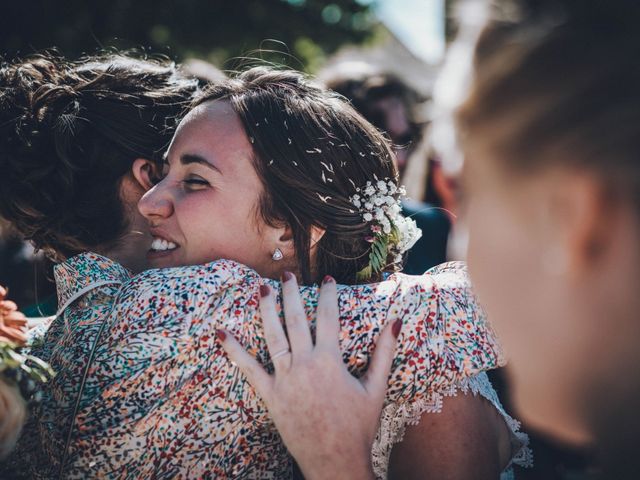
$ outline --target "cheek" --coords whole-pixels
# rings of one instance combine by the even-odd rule
[[[501,330],[510,330],[513,323],[513,317],[521,314],[523,305],[532,302],[534,297],[527,284],[527,275],[535,266],[537,254],[529,236],[519,227],[519,223],[504,203],[487,198],[479,198],[470,205],[467,212],[468,235],[468,244],[467,259],[476,290],[482,302],[488,310],[492,312],[492,322]]]
[[[478,198],[474,200],[467,211],[468,242],[467,259],[474,287],[508,357],[508,370],[513,380],[514,396],[519,410],[532,423],[569,439],[576,439],[569,424],[575,393],[572,382],[576,367],[570,340],[572,331],[567,324],[558,324],[559,317],[565,316],[559,308],[559,297],[564,296],[560,279],[545,271],[542,260],[545,250],[533,222],[523,221],[523,214],[511,203]]]
[[[199,260],[210,261],[217,258],[228,258],[246,263],[250,263],[252,256],[261,254],[261,237],[256,226],[253,199],[248,196],[237,195],[232,198],[219,192],[208,192],[201,195],[195,194],[184,199],[176,210],[179,219],[180,227],[186,237],[190,253],[199,255]]]

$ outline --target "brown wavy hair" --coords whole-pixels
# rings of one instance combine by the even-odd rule
[[[304,283],[318,282],[326,273],[334,276],[341,284],[357,283],[356,273],[368,264],[371,244],[365,240],[371,233],[370,226],[348,199],[367,182],[385,179],[398,180],[390,144],[380,132],[359,114],[339,95],[321,87],[299,72],[263,67],[254,67],[229,80],[214,85],[196,100],[195,105],[214,100],[228,100],[242,122],[246,134],[252,144],[254,156],[253,163],[264,189],[258,214],[270,226],[288,225],[292,230],[298,268]],[[324,229],[326,234],[318,241],[315,259],[310,253],[312,227]],[[399,267],[390,256],[386,271],[396,271]]]
[[[171,62],[160,60],[141,59],[119,54],[98,56],[71,63],[56,54],[44,54],[0,64],[0,213],[26,238],[57,261],[87,250],[112,247],[128,228],[120,193],[120,183],[137,157],[159,161],[174,132],[178,117],[196,94],[196,82],[182,77]]]

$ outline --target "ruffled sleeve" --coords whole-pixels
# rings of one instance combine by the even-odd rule
[[[345,361],[356,375],[365,371],[377,338],[386,324],[401,318],[403,323],[390,376],[386,402],[401,403],[425,398],[432,392],[504,364],[504,358],[496,337],[472,291],[464,265],[459,263],[449,263],[422,276],[393,275],[388,281],[360,288],[340,287],[339,294],[341,327],[341,346]],[[308,314],[313,315],[311,305]]]

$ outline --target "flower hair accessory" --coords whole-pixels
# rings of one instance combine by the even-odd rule
[[[357,193],[348,199],[358,209],[364,221],[370,224],[371,235],[365,238],[372,244],[369,256],[369,264],[357,273],[357,280],[362,281],[370,279],[374,274],[382,272],[388,264],[387,260],[390,254],[393,258],[393,263],[401,263],[402,255],[411,248],[422,235],[422,231],[417,226],[415,221],[402,215],[401,198],[407,194],[403,186],[398,187],[391,179],[373,181],[368,181],[363,189],[356,189]]]

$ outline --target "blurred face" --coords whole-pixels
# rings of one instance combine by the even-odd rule
[[[406,167],[408,159],[412,151],[413,147],[414,136],[409,119],[409,115],[403,101],[400,97],[392,96],[377,101],[373,103],[371,108],[377,112],[377,116],[381,117],[379,123],[382,128],[387,132],[394,145],[398,170],[402,174]]]
[[[255,269],[263,276],[273,276],[276,265],[272,258],[273,251],[279,244],[280,231],[264,224],[258,213],[258,202],[263,188],[252,164],[252,148],[238,117],[226,101],[211,101],[197,107],[186,116],[179,126],[168,152],[168,169],[163,180],[146,193],[139,203],[139,209],[149,223],[154,240],[147,256],[153,267],[168,267],[206,263],[221,258],[236,260]]]
[[[474,286],[503,344],[509,360],[508,370],[512,377],[516,403],[528,421],[569,441],[584,442],[590,439],[585,423],[584,403],[590,374],[583,368],[596,357],[601,337],[601,323],[589,321],[595,312],[588,310],[583,282],[568,279],[566,274],[567,258],[563,255],[561,234],[548,214],[555,208],[553,202],[554,194],[568,180],[559,172],[536,173],[527,177],[508,174],[490,155],[480,155],[466,162],[462,178],[462,187],[464,191],[461,222],[455,227],[468,233],[467,259]]]

